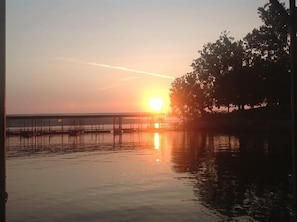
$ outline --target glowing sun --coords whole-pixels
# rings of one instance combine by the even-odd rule
[[[162,110],[163,104],[163,100],[160,98],[150,98],[149,101],[149,106],[152,111],[159,112]]]

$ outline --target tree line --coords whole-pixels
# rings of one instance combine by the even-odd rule
[[[287,108],[290,103],[290,61],[289,48],[290,40],[288,35],[289,31],[288,27],[280,14],[271,4],[267,3],[262,7],[258,8],[258,13],[263,23],[259,28],[255,28],[242,39],[237,41],[226,31],[222,32],[217,41],[205,44],[202,50],[198,51],[199,57],[193,60],[191,66],[193,70],[189,73],[177,78],[172,82],[170,90],[170,98],[173,115],[185,119],[195,119],[201,117],[205,114],[224,108],[229,111],[231,108],[244,109],[247,107],[252,108],[258,106],[277,106]]]

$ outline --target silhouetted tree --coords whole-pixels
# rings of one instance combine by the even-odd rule
[[[243,76],[244,54],[243,41],[235,41],[233,37],[230,37],[226,31],[224,31],[215,43],[209,43],[205,45],[201,51],[199,51],[200,57],[195,60],[192,64],[195,73],[203,84],[205,89],[209,91],[209,96],[213,98],[214,105],[218,107],[223,106],[229,107],[232,104],[242,107],[246,104],[244,100],[244,96],[241,89],[243,84],[244,77]]]
[[[257,73],[258,83],[254,89],[257,93],[259,97],[263,98],[263,102],[265,102],[269,105],[288,105],[290,97],[289,76],[290,63],[289,52],[288,28],[280,13],[276,11],[276,9],[269,4],[265,4],[264,7],[260,7],[258,10],[260,17],[264,23],[264,24],[257,29],[255,29],[244,38],[247,55],[248,53],[247,65],[252,68],[254,73]]]
[[[195,119],[202,116],[209,104],[207,97],[204,92],[200,81],[198,81],[196,74],[192,73],[188,73],[180,77],[175,79],[171,86],[170,93],[171,105],[173,113],[177,116],[181,118],[185,121]]]
[[[229,109],[232,106],[236,106],[240,109],[244,109],[245,104],[251,107],[258,105],[288,106],[290,99],[290,67],[289,48],[288,27],[280,14],[270,4],[266,4],[258,9],[259,14],[264,24],[246,35],[244,39],[236,42],[226,31],[222,33],[217,41],[213,43],[208,43],[204,45],[202,50],[198,51],[199,57],[192,62],[193,72],[176,79],[171,86],[170,92],[171,104],[173,109],[173,113],[185,119],[194,119],[201,116],[207,110],[212,110],[213,105],[219,108],[223,105]]]

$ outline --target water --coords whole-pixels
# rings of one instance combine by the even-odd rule
[[[74,137],[64,135],[44,136],[28,138],[7,137],[7,189],[9,196],[6,209],[7,213],[7,221],[122,221],[290,221],[292,192],[289,147],[289,136],[277,134],[253,134],[249,133],[235,135],[229,134],[197,132],[193,133],[177,132],[153,133],[152,131],[114,136],[110,134],[86,134]]]

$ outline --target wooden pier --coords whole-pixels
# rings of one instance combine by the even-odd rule
[[[7,123],[6,130],[6,136],[15,136],[28,137],[46,135],[63,134],[67,134],[70,136],[75,136],[86,133],[113,133],[115,136],[123,133],[131,133],[139,131],[160,130],[164,130],[165,115],[161,113],[155,113],[140,112],[136,113],[111,113],[89,114],[63,114],[31,115],[7,115],[6,118]]]

